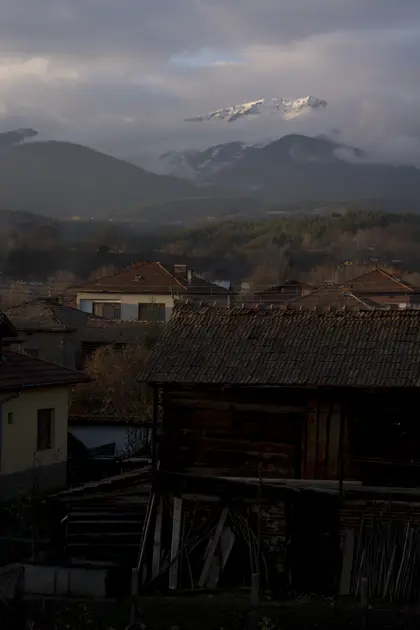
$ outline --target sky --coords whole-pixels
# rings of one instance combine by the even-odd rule
[[[129,158],[172,149],[197,148],[232,140],[257,141],[290,133],[326,134],[337,128],[343,140],[369,150],[382,160],[420,163],[420,0],[19,0],[0,0],[0,131],[15,126],[32,126],[41,132],[39,137],[74,140]],[[275,119],[203,124],[184,123],[183,119],[230,105],[266,97],[298,98],[309,94],[328,101],[327,110],[290,122]]]

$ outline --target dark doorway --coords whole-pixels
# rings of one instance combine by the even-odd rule
[[[340,562],[339,549],[339,505],[336,497],[314,492],[303,492],[288,505],[287,526],[289,544],[288,555],[288,566],[292,589],[300,593],[316,593],[330,596],[336,592]]]

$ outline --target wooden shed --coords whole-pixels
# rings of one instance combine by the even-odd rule
[[[413,486],[420,484],[420,429],[416,411],[420,395],[420,312],[414,311],[347,310],[343,308],[322,310],[224,308],[179,304],[156,345],[140,379],[152,385],[156,392],[155,426],[161,470],[218,476],[280,478],[318,480]]]

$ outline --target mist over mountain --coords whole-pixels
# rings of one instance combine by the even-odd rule
[[[403,197],[416,199],[420,198],[420,170],[412,166],[399,166],[377,163],[366,151],[340,143],[326,136],[311,137],[293,134],[263,145],[251,145],[236,142],[217,145],[202,151],[170,152],[160,156],[160,171],[170,173],[204,184],[212,185],[247,195],[253,195],[272,203],[284,203],[318,199],[327,201],[341,199],[386,198],[395,199]]]
[[[267,204],[280,205],[318,200],[325,201],[373,199],[390,200],[407,199],[420,200],[420,170],[412,166],[398,166],[376,163],[368,152],[337,141],[338,134],[313,137],[300,134],[290,134],[276,140],[255,144],[236,142],[217,144],[202,151],[166,152],[156,161],[146,160],[144,168],[79,144],[67,142],[38,140],[37,131],[28,127],[0,133],[0,207],[10,210],[26,211],[59,218],[82,217],[108,218],[129,217],[134,220],[171,223],[222,217],[249,211],[258,212],[259,203],[262,213]]]

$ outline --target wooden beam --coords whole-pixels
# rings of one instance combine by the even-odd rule
[[[204,565],[198,584],[198,588],[203,588],[206,584],[208,578],[213,561],[213,557],[220,539],[227,516],[228,512],[228,508],[226,506],[223,510],[216,528],[215,534],[211,540],[206,556]]]
[[[180,543],[182,516],[182,499],[179,497],[174,497],[173,512],[173,518],[172,537],[171,550],[169,576],[169,590],[176,590],[178,584],[178,580],[179,558],[178,558]]]
[[[355,533],[353,529],[347,529],[345,535],[344,547],[343,550],[342,567],[340,583],[340,588],[339,595],[350,595],[351,579],[353,562],[355,543]]]
[[[157,509],[155,527],[154,539],[152,561],[152,579],[156,578],[159,573],[160,569],[161,547],[162,522],[163,512],[163,499],[161,496]]]
[[[158,468],[157,461],[157,432],[158,416],[159,394],[159,390],[157,386],[153,386],[153,411],[152,434],[152,478],[154,482],[155,476]]]

